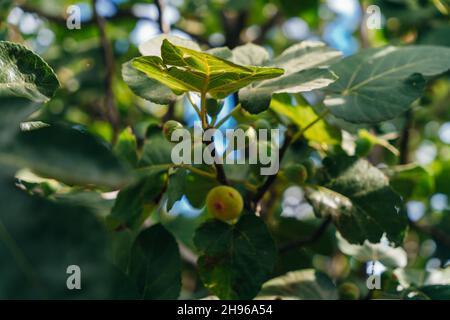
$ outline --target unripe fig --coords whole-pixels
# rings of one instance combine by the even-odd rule
[[[267,120],[263,119],[259,119],[255,121],[253,125],[256,130],[265,129],[269,130],[271,129],[271,125],[270,124]]]
[[[173,120],[168,120],[170,121],[165,122],[163,126],[163,133],[166,139],[170,142],[172,142],[171,139],[172,134],[175,130],[184,128],[182,124],[178,122]]]
[[[316,174],[316,170],[317,172],[316,166],[313,160],[309,159],[308,159],[301,163],[305,166],[305,167],[307,171],[307,177],[310,178],[314,177]]]
[[[207,211],[217,219],[224,221],[230,221],[234,220],[239,217],[243,209],[243,201],[242,197],[239,192],[235,189],[231,187],[227,186],[218,186],[209,191],[206,200]]]
[[[222,109],[224,104],[223,101],[219,101],[215,99],[211,98],[208,98],[206,101],[206,110],[209,116],[210,115],[212,117],[216,116],[219,114]]]
[[[356,140],[355,145],[356,143],[355,154],[358,156],[362,157],[367,156],[370,152],[373,146],[373,142],[367,137],[360,137]]]
[[[301,164],[293,164],[288,166],[284,169],[284,170],[286,178],[293,183],[302,184],[307,180],[308,176],[308,172],[305,166]]]
[[[349,282],[344,282],[346,283],[341,284],[338,289],[339,295],[341,300],[355,300],[359,299],[360,295],[360,291],[358,287],[354,284]]]

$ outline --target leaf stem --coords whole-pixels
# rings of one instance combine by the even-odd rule
[[[202,126],[204,130],[208,128],[207,116],[206,107],[206,92],[202,92],[201,95],[201,102],[200,117],[202,122]]]
[[[275,181],[278,175],[277,172],[276,174],[269,176],[266,180],[258,189],[253,198],[253,201],[256,207],[258,203],[269,189]],[[289,130],[287,130],[285,134],[285,136],[283,144],[280,150],[279,157],[280,164],[284,156],[292,141],[293,136]]]
[[[321,224],[312,234],[305,238],[301,239],[295,240],[280,247],[279,250],[280,253],[285,253],[293,249],[307,245],[309,245],[317,241],[322,235],[325,232],[331,221],[331,217],[327,217]]]
[[[216,124],[214,124],[215,129],[216,128],[219,128],[231,117],[238,113],[242,108],[240,103],[239,103],[232,109],[228,115],[227,115],[221,120]]]
[[[189,92],[186,93],[186,94],[189,101],[192,106],[196,112],[199,117],[200,118],[201,118],[201,114],[200,110],[197,105],[196,105],[192,99],[192,98]]]
[[[324,109],[317,117],[317,118],[303,128],[298,131],[293,137],[292,142],[294,142],[301,138],[307,130],[308,130],[325,117],[330,111],[329,109]]]
[[[189,165],[180,165],[174,167],[181,167],[191,171],[192,173],[214,180],[217,178],[216,174],[207,172]],[[250,191],[250,192],[254,192],[258,189],[257,188],[256,186],[246,181],[232,179],[231,182],[235,183],[239,183],[244,185],[246,189]]]
[[[180,165],[177,167],[181,167],[189,170],[193,173],[207,178],[214,179],[216,178],[216,175],[214,173],[210,173],[194,167],[190,165]]]

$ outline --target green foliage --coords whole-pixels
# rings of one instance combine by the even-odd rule
[[[56,203],[35,196],[31,197],[14,187],[11,179],[1,176],[0,183],[0,200],[2,204],[0,215],[0,255],[2,262],[0,269],[0,298],[5,299],[29,299],[33,298],[46,299],[73,299],[136,298],[131,284],[123,274],[109,263],[107,259],[107,236],[105,230],[93,214],[84,208]],[[83,273],[82,290],[68,291],[65,285],[67,277],[66,269],[73,264],[80,267]]]
[[[415,100],[422,96],[426,81],[430,78],[443,73],[450,69],[450,49],[442,47],[430,46],[410,46],[401,48],[391,47],[376,49],[370,49],[346,58],[332,65],[331,69],[338,76],[338,80],[327,88],[329,94],[324,102],[325,104],[335,116],[354,123],[375,123],[395,118],[405,112]],[[383,97],[381,100],[375,97]]]
[[[252,215],[244,214],[235,226],[216,220],[206,222],[197,229],[194,240],[195,245],[202,255],[199,260],[199,273],[206,287],[221,299],[250,299],[255,297],[262,285],[269,277],[273,269],[276,255],[276,249],[271,237],[262,221]]]
[[[402,242],[406,227],[406,219],[401,210],[401,199],[389,186],[386,176],[380,171],[365,160],[353,157],[341,156],[339,157],[326,159],[325,168],[328,182],[321,186],[310,188],[307,192],[308,198],[314,208],[317,215],[322,216],[331,216],[342,236],[351,243],[357,243],[361,244],[366,240],[375,243],[379,242],[383,234],[399,246]]]
[[[380,243],[371,243],[366,240],[363,245],[353,245],[349,243],[343,238],[338,234],[337,236],[339,249],[344,253],[354,258],[359,261],[365,262],[372,261],[378,261],[384,265],[390,267],[405,267],[407,263],[407,257],[406,253],[403,248],[399,247],[395,248],[391,247],[385,240],[385,242],[381,241]]]
[[[325,87],[336,80],[336,76],[330,71],[326,67],[340,56],[340,53],[326,47],[323,43],[315,42],[303,42],[287,49],[279,56],[268,62],[262,61],[255,57],[265,57],[262,47],[257,53],[254,46],[246,46],[234,49],[234,53],[238,49],[239,59],[243,60],[242,56],[252,57],[250,61],[254,62],[263,62],[262,65],[277,68],[281,68],[285,71],[283,75],[275,79],[262,81],[253,85],[248,86],[239,92],[239,98],[243,107],[251,113],[259,113],[265,110],[269,107],[271,98],[274,93],[290,93],[307,92]]]
[[[187,48],[175,45],[164,39],[161,48],[161,57],[153,56],[148,56],[137,58],[132,61],[132,66],[138,70],[144,72],[148,76],[167,86],[177,95],[190,91],[204,94],[208,93],[215,98],[222,99],[241,88],[255,81],[259,81],[276,77],[283,73],[282,69],[270,68],[265,68],[246,66],[240,66],[209,54],[203,53]]]
[[[448,3],[444,1],[367,1],[379,5],[387,21],[382,30],[363,29],[347,36],[366,49],[343,55],[319,41],[294,42],[290,23],[308,23],[308,39],[326,34],[330,21],[317,13],[328,5],[321,1],[186,1],[168,6],[181,14],[171,28],[191,35],[191,41],[164,33],[136,46],[135,1],[122,1],[103,27],[95,19],[84,21],[80,30],[66,30],[65,9],[72,1],[52,1],[50,7],[41,1],[23,3],[0,0],[0,298],[37,299],[197,299],[213,295],[221,299],[449,299],[450,220],[448,203],[450,171],[448,137],[450,52],[448,38]],[[277,152],[276,144],[257,136],[260,129],[280,129],[280,171],[271,176],[261,175],[262,164],[174,164],[170,155],[175,145],[166,139],[177,127],[193,131],[191,114],[204,130],[248,129],[247,146],[230,154],[240,160],[254,146],[270,146],[271,155]],[[376,262],[384,265],[380,290],[368,291],[366,267]],[[80,266],[82,291],[66,289],[67,266]],[[214,150],[216,157],[222,154],[216,140],[191,143],[191,151]],[[30,11],[36,19],[36,32],[22,27]],[[226,211],[215,218],[213,204],[225,204]],[[14,5],[21,18],[8,15]],[[228,198],[230,189],[239,201]]]
[[[129,266],[129,274],[136,284],[138,288],[141,299],[177,299],[181,288],[181,260],[177,244],[173,236],[161,225],[158,224],[142,231],[137,237],[131,250],[131,256]]]
[[[46,177],[50,177],[69,184],[84,185],[91,184],[115,188],[123,186],[131,180],[125,168],[112,153],[110,149],[101,141],[89,134],[80,130],[58,125],[52,125],[17,133],[14,140],[10,143],[0,147],[0,161],[5,165],[18,168],[27,167]]]
[[[11,96],[23,97],[39,103],[48,101],[53,95],[55,91],[60,85],[53,71],[46,62],[26,48],[20,45],[9,42],[2,41],[0,44],[0,96],[4,97]]]
[[[324,274],[311,269],[307,269],[288,273],[282,276],[272,279],[264,284],[262,289],[257,298],[259,299],[294,300],[335,300],[338,298],[335,286],[330,278]]]

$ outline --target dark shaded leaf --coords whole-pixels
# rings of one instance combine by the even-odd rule
[[[273,269],[276,257],[276,249],[274,243],[263,222],[253,215],[244,214],[236,225],[232,225],[216,220],[212,220],[205,223],[197,229],[194,239],[194,243],[202,255],[198,260],[200,276],[207,289],[222,299],[253,299],[259,291],[263,282],[267,280]]]
[[[400,198],[389,186],[388,180],[384,174],[365,160],[354,157],[339,156],[335,158],[328,158],[324,160],[325,171],[329,178],[329,182],[323,187],[308,188],[306,194],[309,201],[313,206],[316,213],[320,216],[331,216],[338,230],[347,241],[354,244],[363,244],[366,239],[373,243],[378,243],[385,232],[388,239],[397,245],[401,244],[406,228],[406,219],[401,210],[402,203]]]
[[[136,239],[132,249],[129,270],[129,274],[135,282],[143,299],[177,299],[180,293],[181,285],[181,260],[177,243],[174,238],[161,224],[157,224],[141,232]]]

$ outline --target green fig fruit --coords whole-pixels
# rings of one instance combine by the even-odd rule
[[[308,172],[305,166],[301,164],[292,164],[287,166],[284,170],[285,175],[287,179],[291,182],[298,184],[304,184],[308,177]]]
[[[224,104],[224,102],[223,101],[219,101],[215,99],[211,98],[208,98],[206,101],[206,110],[209,116],[214,117],[218,115],[222,109]]]
[[[233,221],[239,217],[243,209],[243,201],[242,197],[239,192],[235,189],[231,187],[227,186],[218,186],[209,191],[206,200],[206,206],[209,213],[217,219],[224,221]]]
[[[271,125],[270,124],[267,120],[263,119],[259,119],[254,122],[253,127],[257,130],[264,129],[269,130],[271,129]]]
[[[170,142],[172,142],[171,138],[174,131],[178,129],[183,129],[183,125],[182,124],[178,122],[173,120],[168,120],[170,121],[165,122],[163,126],[163,133],[166,139]]]
[[[313,160],[309,159],[306,160],[301,163],[305,166],[305,167],[307,171],[307,178],[309,179],[315,177],[317,171],[316,166]]]
[[[370,152],[374,144],[373,143],[370,138],[364,137],[360,137],[356,140],[355,144],[356,144],[355,150],[355,154],[360,157],[364,157],[368,155]]]
[[[358,287],[354,284],[350,282],[346,282],[342,284],[341,284],[338,289],[340,299],[343,300],[358,300],[360,296],[360,291]]]

